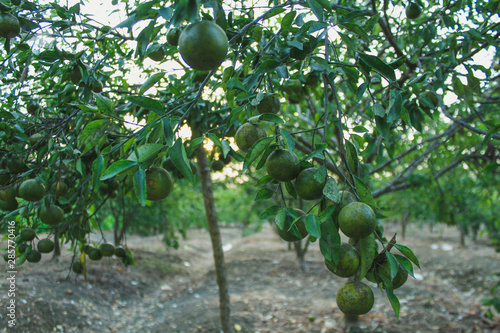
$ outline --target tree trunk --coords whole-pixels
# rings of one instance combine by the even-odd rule
[[[54,260],[55,259],[61,256],[61,248],[59,242],[58,233],[59,231],[56,227],[54,235],[54,251],[52,259]]]
[[[218,222],[217,213],[215,207],[210,170],[205,149],[201,144],[197,149],[196,154],[200,181],[202,190],[207,221],[212,244],[216,275],[219,288],[220,314],[221,326],[224,333],[233,333],[231,325],[230,314],[230,300],[224,260],[224,255],[222,247],[222,242]]]

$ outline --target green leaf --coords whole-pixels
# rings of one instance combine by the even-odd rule
[[[268,19],[274,16],[278,15],[283,12],[285,11],[285,9],[280,7],[273,9],[266,14],[265,19]]]
[[[317,216],[313,214],[308,214],[305,220],[305,225],[306,229],[310,235],[318,239],[322,238],[321,237],[320,223],[318,218]]]
[[[255,201],[266,200],[272,198],[273,194],[274,196],[274,191],[270,190],[272,189],[265,188],[261,188],[263,189],[260,189],[256,196]]]
[[[374,104],[372,109],[375,116],[381,117],[385,117],[386,113],[386,111],[382,105],[378,104]]]
[[[275,218],[275,222],[278,228],[279,228],[282,230],[283,230],[285,223],[287,215],[287,211],[286,208],[280,208],[277,212]]]
[[[147,197],[146,188],[146,178],[145,171],[141,168],[139,168],[135,174],[133,180],[134,185],[135,193],[140,205],[144,207],[146,203],[146,195]]]
[[[207,133],[208,138],[217,146],[222,148],[222,144],[219,138],[213,133]]]
[[[295,145],[295,141],[292,136],[287,132],[283,130],[280,131],[281,134],[284,138],[287,144],[288,148],[288,150],[292,153],[294,153]]]
[[[329,199],[336,204],[338,204],[339,203],[341,199],[340,194],[336,181],[332,178],[328,178],[324,188],[323,189],[323,194]]]
[[[129,96],[128,99],[134,104],[144,108],[148,110],[150,110],[160,115],[164,115],[165,111],[165,106],[163,102],[143,96]]]
[[[373,234],[372,234],[367,237],[359,239],[360,253],[360,271],[359,280],[363,279],[370,268],[371,268],[373,261],[377,255],[378,247],[377,243]]]
[[[250,167],[250,166],[266,149],[273,142],[275,138],[273,137],[266,137],[260,139],[255,142],[246,155],[243,167],[243,171]]]
[[[181,172],[188,181],[192,183],[194,182],[194,178],[190,164],[181,138],[178,138],[169,152],[169,155],[173,163],[177,169],[181,171]]]
[[[347,155],[347,162],[351,173],[356,176],[359,174],[359,169],[358,171],[359,165],[358,156],[356,146],[351,142],[347,140],[345,142],[346,153]]]
[[[390,265],[390,273],[391,281],[395,277],[398,271],[398,263],[396,259],[393,254],[387,251],[386,250],[385,254],[387,258]]]
[[[415,255],[411,249],[403,245],[399,244],[394,244],[394,248],[395,247],[405,256],[418,267],[420,268],[420,265],[418,259]]]
[[[281,207],[277,205],[273,205],[269,207],[260,214],[259,217],[262,220],[264,220],[276,214],[281,208]]]
[[[394,69],[382,61],[382,60],[375,56],[361,53],[359,56],[360,60],[370,68],[382,75],[387,79],[391,81],[396,81],[396,77]]]
[[[139,95],[141,95],[156,84],[157,83],[165,76],[165,72],[158,72],[160,73],[156,73],[149,77],[142,85],[139,90]]]
[[[100,177],[101,177],[104,166],[104,156],[100,155],[93,161],[92,166],[92,172],[93,176],[92,181],[94,191],[98,191],[100,184]]]
[[[369,205],[373,208],[376,209],[377,207],[374,200],[370,190],[369,189],[363,182],[361,179],[356,176],[353,176],[356,191],[361,201]]]
[[[330,219],[331,215],[335,212],[336,208],[336,205],[330,205],[325,208],[327,209],[322,210],[318,218],[319,218],[320,223],[323,223]]]
[[[272,60],[267,60],[263,62],[259,65],[255,71],[255,74],[259,74],[270,73],[275,69],[281,65],[282,64],[278,61],[274,59],[270,59]]]
[[[386,293],[389,300],[396,316],[396,318],[399,318],[400,308],[400,303],[398,298],[397,297],[390,288],[386,288]],[[382,276],[380,277],[383,279],[387,279],[386,277]]]
[[[318,1],[314,0],[307,0],[307,2],[312,11],[319,21],[324,21],[323,8]]]
[[[106,97],[98,93],[93,93],[96,100],[96,103],[100,112],[109,115],[113,115],[114,105],[113,101]]]
[[[338,228],[334,223],[332,217],[320,225],[321,231],[321,237],[319,242],[321,254],[328,260],[333,262],[335,266],[339,262],[339,258],[341,243],[341,238],[339,233]]]
[[[339,25],[352,32],[362,39],[364,41],[368,43],[370,42],[369,36],[368,35],[364,29],[360,26],[352,22],[346,23],[348,22]]]
[[[174,136],[172,131],[170,118],[164,117],[166,118],[162,118],[162,121],[166,143],[167,146],[171,146],[173,141]]]
[[[292,182],[285,182],[285,187],[288,193],[289,193],[296,201],[298,197],[294,186]]]
[[[230,89],[237,89],[247,92],[246,88],[245,87],[238,78],[234,77],[233,77],[226,83],[226,87]]]
[[[138,163],[137,161],[124,160],[120,160],[118,161],[117,161],[107,168],[103,175],[102,175],[100,179],[101,181],[112,178],[113,177],[139,164]]]
[[[137,147],[136,151],[132,152],[130,156],[129,155],[128,160],[140,162],[140,163],[145,162],[152,158],[157,156],[160,151],[166,147],[162,144],[159,144],[154,143],[150,144],[145,144],[141,146]]]
[[[397,260],[405,269],[408,273],[408,274],[414,278],[415,278],[413,268],[413,266],[410,260],[407,258],[398,254],[394,254],[394,256]]]
[[[258,119],[262,121],[267,121],[278,124],[283,124],[285,123],[283,119],[279,116],[275,114],[271,113],[265,113],[259,116],[258,115]],[[250,119],[249,120],[250,122]]]
[[[84,139],[101,131],[107,127],[109,123],[109,119],[98,119],[100,120],[95,120],[88,123],[78,137],[78,141],[80,142],[84,140]]]
[[[281,22],[281,31],[283,32],[287,32],[291,26],[294,20],[296,15],[296,11],[290,11],[284,16]]]
[[[226,158],[227,156],[231,151],[230,143],[226,140],[224,140],[220,143],[222,144],[223,157]]]
[[[193,156],[194,153],[195,155],[195,152],[199,145],[203,143],[204,139],[203,137],[200,137],[193,139],[190,145],[187,147],[186,152],[187,156]]]
[[[323,152],[326,148],[328,146],[324,143],[319,143],[321,144],[317,144],[315,148],[317,148],[313,152],[304,158],[304,161],[307,161],[313,158],[317,158],[324,159]]]
[[[256,186],[263,186],[273,181],[273,178],[269,175],[265,175],[257,182]]]

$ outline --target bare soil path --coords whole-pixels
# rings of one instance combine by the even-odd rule
[[[17,326],[14,332],[119,332],[160,332],[165,333],[218,332],[218,297],[209,236],[205,230],[195,230],[188,233],[188,239],[182,242],[179,250],[165,250],[160,236],[148,237],[130,236],[127,244],[133,251],[137,266],[126,268],[116,258],[106,258],[98,262],[90,262],[87,282],[71,273],[68,277],[72,253],[65,249],[61,258],[55,262],[44,256],[41,264],[25,264],[19,268],[16,281]],[[310,245],[303,270],[299,269],[294,253],[268,226],[263,231],[243,239],[238,228],[222,228],[232,304],[232,318],[237,332],[342,332],[342,315],[335,303],[336,291],[346,280],[332,275],[325,267],[316,242]],[[400,319],[396,319],[385,295],[372,284],[376,299],[374,309],[360,319],[363,332],[500,332],[499,316],[490,321],[482,315],[485,309],[480,300],[489,296],[488,290],[497,282],[494,273],[500,273],[500,255],[493,250],[484,239],[463,249],[458,247],[458,234],[454,229],[441,227],[432,234],[427,230],[412,226],[407,233],[407,240],[398,240],[412,249],[420,259],[422,270],[416,270],[418,279],[413,279],[395,292],[402,303]],[[0,281],[1,296],[0,330],[6,331],[5,311],[7,282],[3,277]],[[386,236],[398,230],[395,226],[386,226]]]

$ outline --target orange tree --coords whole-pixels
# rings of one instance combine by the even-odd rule
[[[64,242],[70,242],[79,256],[73,271],[85,273],[85,257],[96,259],[111,252],[109,246],[88,245],[88,233],[100,227],[99,210],[118,195],[128,199],[115,202],[148,206],[151,200],[167,198],[175,182],[157,168],[201,183],[210,234],[212,238],[220,296],[222,330],[231,332],[229,299],[209,168],[229,158],[242,164],[243,171],[261,172],[256,200],[277,199],[260,216],[273,219],[288,239],[303,238],[304,227],[310,240],[317,242],[332,272],[339,271],[343,256],[340,232],[349,235],[359,256],[359,266],[336,300],[348,316],[368,312],[374,300],[369,287],[361,281],[366,277],[383,287],[397,315],[400,307],[394,292],[397,277],[412,275],[418,260],[411,250],[396,241],[396,237],[385,238],[377,219],[386,215],[380,196],[426,184],[430,180],[441,180],[459,165],[474,178],[486,172],[493,183],[498,183],[499,98],[498,75],[498,46],[500,30],[498,1],[427,2],[347,1],[336,5],[324,0],[255,2],[155,1],[112,1],[113,8],[127,16],[114,26],[104,25],[85,13],[85,2],[67,4],[9,1],[0,2],[1,73],[0,174],[2,222],[16,220],[18,262],[40,260],[30,229],[45,230]],[[299,159],[299,166],[273,163],[289,173],[284,177],[264,174],[267,158],[280,148]],[[207,157],[203,142],[212,141],[218,152]],[[115,253],[128,263],[133,261],[131,254],[121,249]],[[302,213],[294,208],[301,199],[311,203]],[[191,129],[191,135],[180,135],[186,126]],[[242,147],[234,150],[233,135]]]

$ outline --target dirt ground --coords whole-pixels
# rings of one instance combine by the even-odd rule
[[[61,258],[55,261],[46,255],[39,264],[27,263],[18,268],[16,285],[17,325],[13,332],[118,332],[160,332],[164,333],[219,332],[218,309],[218,296],[208,231],[195,230],[188,233],[188,238],[178,250],[166,250],[161,241],[161,236],[149,237],[130,236],[126,245],[133,250],[136,266],[125,268],[119,259],[109,258],[89,263],[87,281],[69,272],[72,253],[65,249]],[[343,317],[335,303],[336,290],[347,280],[332,275],[325,267],[317,243],[310,244],[303,270],[299,269],[294,253],[268,226],[260,232],[243,239],[239,228],[223,228],[222,232],[231,294],[232,320],[236,332],[343,332]],[[497,281],[493,273],[500,273],[500,255],[487,245],[488,241],[483,238],[465,248],[458,248],[458,234],[453,228],[437,227],[432,235],[427,229],[414,226],[408,229],[407,239],[398,241],[410,247],[420,259],[422,270],[416,270],[416,279],[411,279],[395,293],[401,301],[401,315],[397,320],[385,295],[370,283],[376,298],[373,310],[360,318],[360,325],[364,332],[500,332],[500,316],[488,320],[482,315],[486,309],[480,300],[490,296],[488,291]],[[0,281],[1,299],[0,332],[6,332],[7,282],[3,277]],[[398,231],[397,226],[386,226],[387,237]]]

